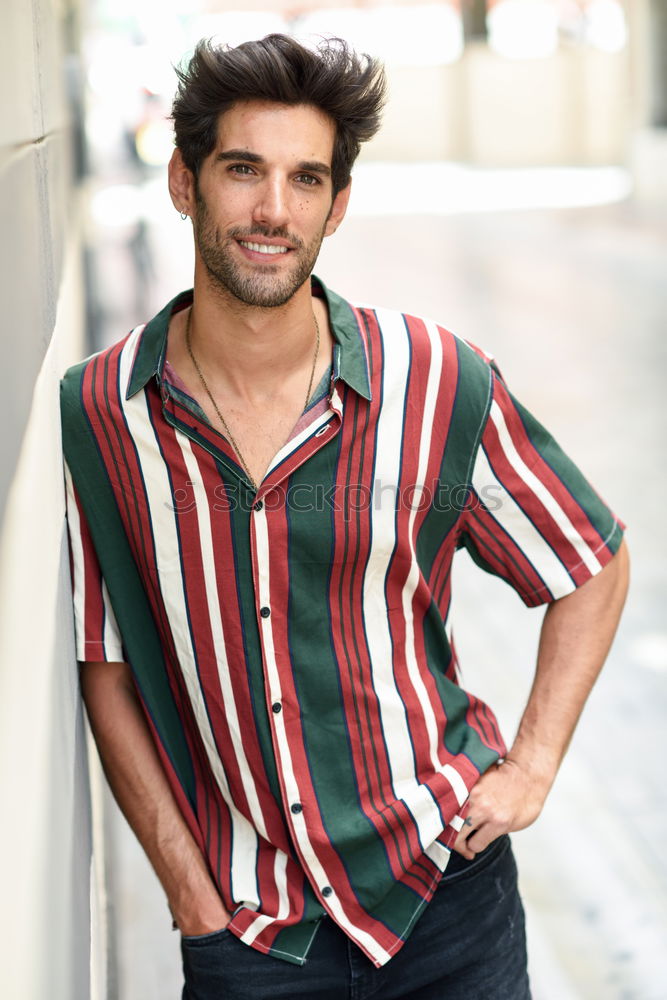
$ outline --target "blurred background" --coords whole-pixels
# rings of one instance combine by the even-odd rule
[[[496,355],[511,387],[551,430],[628,525],[634,577],[625,620],[543,815],[534,827],[514,836],[527,912],[534,1000],[667,1000],[667,796],[663,765],[667,712],[666,544],[660,518],[665,488],[665,324],[667,316],[667,5],[665,0],[453,0],[437,3],[316,2],[189,0],[3,0],[0,15],[1,334],[5,376],[0,455],[0,731],[3,993],[10,1000],[165,1000],[181,990],[178,945],[160,889],[105,789],[83,722],[72,638],[58,415],[58,380],[67,365],[123,336],[191,282],[191,233],[166,196],[165,169],[173,145],[168,117],[175,84],[174,68],[204,35],[234,44],[276,30],[307,40],[335,33],[386,61],[390,91],[384,129],[364,150],[355,171],[349,216],[335,239],[327,241],[316,270],[334,290],[353,300],[393,306],[432,317]],[[457,566],[455,625],[466,687],[491,700],[510,740],[529,689],[541,612],[528,612],[511,592],[463,559]]]

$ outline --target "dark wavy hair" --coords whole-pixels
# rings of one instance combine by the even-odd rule
[[[196,177],[203,161],[215,148],[219,115],[239,101],[266,100],[288,105],[311,104],[333,119],[336,129],[332,162],[332,182],[334,195],[349,183],[351,169],[363,142],[373,137],[378,130],[386,95],[386,84],[383,66],[376,58],[355,53],[342,38],[324,39],[313,52],[290,36],[275,33],[234,47],[213,44],[212,40],[200,40],[186,68],[176,68],[179,84],[172,108],[176,144],[186,165]]]

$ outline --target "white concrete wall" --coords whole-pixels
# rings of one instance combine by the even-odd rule
[[[3,105],[0,127],[0,176],[2,184],[0,247],[1,346],[3,362],[0,470],[0,775],[3,819],[0,826],[1,902],[0,959],[2,1000],[87,1000],[91,995],[91,950],[90,919],[91,822],[84,725],[78,692],[70,607],[58,411],[58,382],[64,366],[83,354],[83,298],[77,201],[71,162],[72,130],[64,84],[66,26],[75,12],[74,0],[2,0],[0,7],[0,91]],[[103,962],[98,961],[98,991],[92,995],[103,996]]]

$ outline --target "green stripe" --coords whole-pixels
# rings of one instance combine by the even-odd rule
[[[145,591],[132,555],[110,484],[81,400],[81,389],[87,360],[69,370],[61,382],[61,412],[64,454],[83,508],[126,651],[142,695],[168,757],[193,808],[196,804],[194,771],[182,726],[170,689],[162,647]]]
[[[457,684],[444,675],[449,664],[451,655],[449,644],[439,611],[433,604],[424,621],[424,638],[427,664],[435,682],[446,716],[447,721],[443,736],[446,749],[451,755],[464,754],[482,774],[498,757],[498,753],[488,748],[483,742],[479,734],[470,726],[465,717],[470,703],[466,692]]]
[[[353,662],[335,663],[329,622],[320,610],[329,606],[329,570],[331,563],[333,540],[330,508],[316,511],[317,504],[309,504],[305,511],[288,508],[290,531],[288,559],[290,568],[289,639],[293,672],[300,707],[302,731],[309,763],[313,771],[318,803],[326,830],[332,845],[344,863],[356,896],[362,906],[372,913],[378,902],[378,891],[384,892],[393,879],[385,845],[375,826],[361,809],[357,776],[349,743],[347,724],[339,683],[338,672],[354,666],[358,658],[352,650]],[[337,440],[333,438],[293,474],[289,484],[336,482]],[[393,895],[391,913],[387,912],[387,923],[400,931],[415,909],[415,892],[401,885]],[[395,832],[386,834],[396,840],[401,834],[398,820],[394,815]],[[374,746],[359,748],[367,756],[376,752]],[[292,525],[298,518],[298,532]],[[318,683],[312,684],[315,670]]]
[[[336,662],[328,617],[322,610],[329,607],[329,578],[333,548],[332,513],[328,504],[308,503],[303,511],[288,506],[290,587],[289,600],[289,639],[294,680],[300,707],[303,736],[323,821],[332,843],[345,863],[350,878],[363,905],[372,901],[378,885],[386,884],[392,877],[379,834],[360,807],[358,783],[350,746],[346,717],[338,674],[350,665]],[[332,438],[289,478],[291,487],[312,482],[335,484],[339,442]],[[312,684],[315,672],[318,683]],[[342,501],[339,493],[334,502]]]
[[[472,476],[472,463],[489,409],[491,377],[487,363],[462,341],[455,340],[459,367],[457,388],[440,471],[440,483],[443,487],[438,505],[428,511],[421,528],[416,548],[418,562],[427,578],[432,572],[434,560],[449,532],[455,530]],[[435,682],[447,719],[444,735],[446,750],[452,754],[464,753],[480,771],[485,771],[499,756],[486,747],[477,733],[467,722],[465,718],[469,703],[466,693],[445,675],[451,660],[451,650],[440,612],[433,600],[424,620],[424,638],[427,664]]]
[[[224,485],[231,487],[232,492],[227,494],[231,508],[229,514],[223,513],[222,517],[229,516],[233,550],[229,555],[235,577],[236,595],[239,604],[245,657],[245,662],[231,665],[232,669],[246,670],[247,683],[251,693],[254,725],[264,768],[271,792],[280,810],[284,814],[271,728],[267,711],[262,648],[257,620],[256,607],[257,600],[252,570],[252,555],[250,546],[252,506],[255,494],[254,490],[239,481],[239,476],[230,471],[222,461],[217,461],[216,466]],[[260,769],[251,761],[253,776],[261,791]]]
[[[278,932],[268,954],[272,956],[300,966],[305,963],[309,949],[320,923],[324,911],[321,907],[321,913],[316,920],[305,918],[301,922],[287,927]]]
[[[621,542],[623,533],[613,514],[589,483],[580,470],[562,450],[555,440],[546,429],[512,394],[508,393],[522,420],[527,436],[540,455],[545,464],[551,468],[567,490],[585,513],[600,535],[601,543],[605,542],[612,552],[616,552]]]
[[[181,300],[186,300],[192,298],[192,289],[178,294],[147,324],[140,338],[129,381],[126,398],[129,398],[145,386],[153,375],[161,375],[165,354],[168,329],[172,311]]]
[[[366,356],[359,329],[353,310],[348,302],[330,290],[318,279],[313,276],[314,281],[321,287],[326,299],[333,336],[340,345],[340,364],[338,375],[367,400],[372,399]]]

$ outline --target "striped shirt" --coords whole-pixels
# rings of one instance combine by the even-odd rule
[[[569,594],[602,568],[620,545],[622,527],[543,427],[512,397],[490,358],[433,322],[387,310],[351,306],[314,279],[313,290],[326,299],[335,344],[329,393],[305,413],[254,493],[232,447],[164,366],[169,317],[191,303],[192,292],[183,293],[126,339],[69,370],[62,383],[62,410],[78,659],[129,662],[166,774],[232,918],[230,932],[260,951],[301,965],[325,912],[380,967],[399,951],[440,881],[476,779],[506,751],[491,709],[460,687],[450,621],[452,558],[463,545],[482,568],[506,580],[530,606]]]

